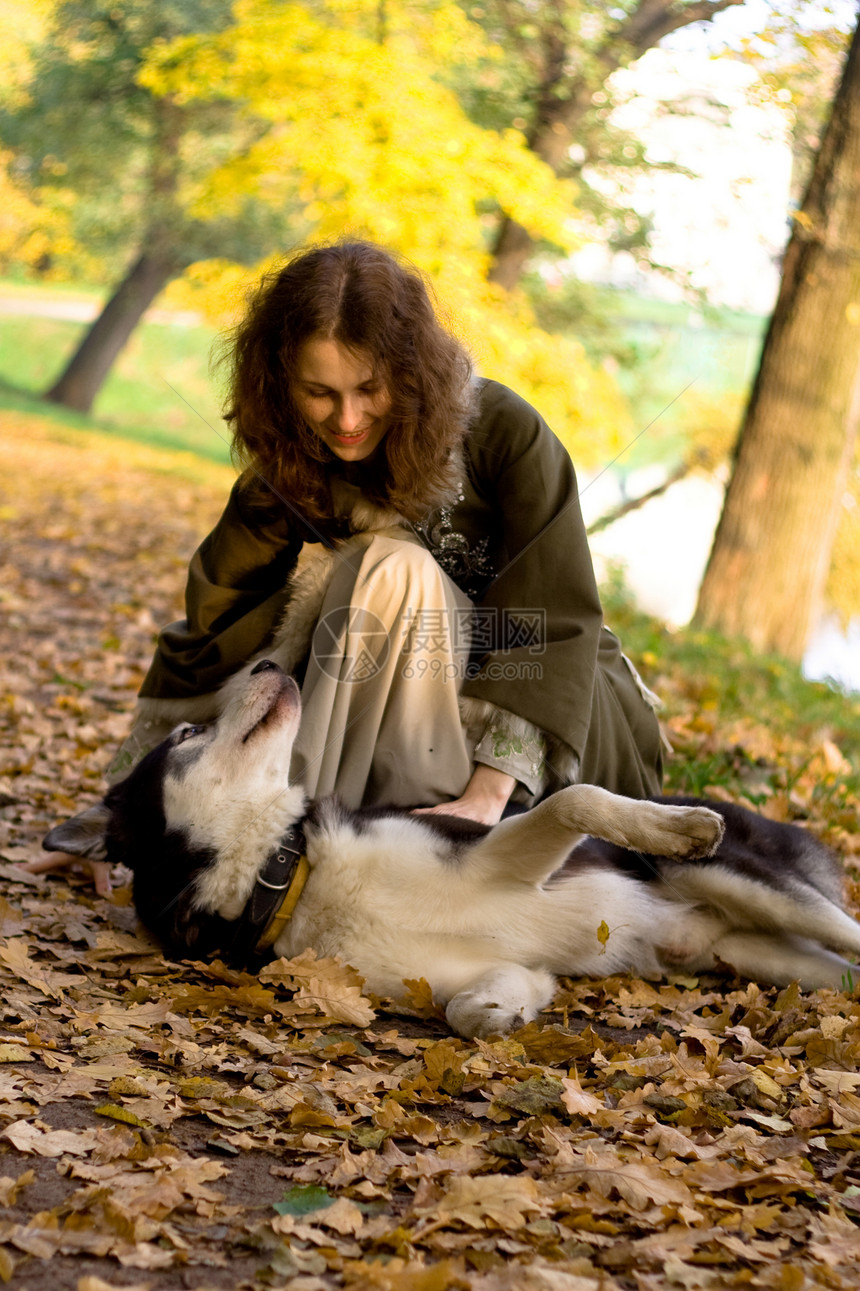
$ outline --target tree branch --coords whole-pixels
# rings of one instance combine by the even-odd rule
[[[589,536],[601,532],[625,516],[639,509],[649,502],[665,494],[669,488],[690,474],[697,464],[696,458],[682,463],[664,482],[639,497],[625,501],[593,522],[586,531]]]
[[[598,55],[606,66],[616,67],[620,65],[612,52],[619,39],[633,49],[636,59],[667,35],[679,29],[701,21],[711,21],[719,13],[731,7],[744,3],[744,0],[697,0],[693,3],[680,4],[673,0],[640,0],[639,4],[614,30],[611,40]]]

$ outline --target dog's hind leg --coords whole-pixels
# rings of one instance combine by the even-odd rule
[[[739,930],[761,929],[763,933],[814,939],[833,949],[860,955],[860,923],[812,886],[796,878],[791,879],[783,886],[752,878],[717,862],[713,865],[681,867],[662,876],[667,892],[674,897],[718,910],[729,925]]]
[[[544,970],[509,964],[491,971],[451,998],[446,1007],[446,1017],[452,1029],[466,1038],[485,1038],[491,1035],[505,1035],[534,1019],[552,1000],[556,985],[554,977]]]
[[[763,984],[785,985],[797,980],[803,989],[811,990],[823,987],[851,990],[860,977],[860,968],[832,952],[803,937],[755,932],[733,932],[719,938],[711,949],[711,953],[721,961],[729,965],[740,975]]]
[[[574,785],[558,791],[529,812],[503,821],[469,851],[469,865],[483,865],[496,877],[509,877],[538,884],[552,874],[584,836],[592,835],[627,848],[680,860],[708,855],[719,845],[725,827],[721,816],[707,808],[675,806],[622,797],[593,785]]]

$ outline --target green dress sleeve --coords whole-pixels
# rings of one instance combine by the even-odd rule
[[[191,559],[186,590],[186,618],[166,626],[159,635],[156,653],[139,695],[144,698],[185,698],[213,692],[238,667],[265,643],[279,620],[284,605],[286,582],[297,561],[302,542],[290,529],[287,517],[259,524],[247,500],[247,476],[241,476],[232,489],[225,511],[212,532],[205,538]]]
[[[467,446],[476,482],[498,518],[500,533],[493,578],[479,604],[494,613],[498,628],[498,644],[479,660],[480,668],[464,685],[464,694],[520,715],[541,730],[557,737],[581,760],[588,738],[603,617],[580,507],[575,473],[568,453],[533,407],[505,387],[487,381],[482,390],[481,413]]]

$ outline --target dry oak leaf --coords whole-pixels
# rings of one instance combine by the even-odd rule
[[[36,1173],[32,1170],[27,1170],[16,1179],[5,1176],[0,1177],[0,1206],[11,1206],[17,1203],[18,1194],[21,1190],[36,1180]]]
[[[52,979],[67,983],[72,980],[65,975],[42,970],[30,959],[27,939],[16,937],[8,940],[5,946],[0,947],[0,960],[10,971],[13,975],[26,982],[47,997],[60,998],[61,992],[52,983]],[[81,978],[76,978],[74,984],[80,985]]]
[[[311,1008],[316,1009],[326,1018],[360,1027],[369,1026],[377,1016],[370,1002],[362,993],[361,986],[350,982],[346,977],[340,982],[333,981],[330,977],[322,978],[312,978],[299,989],[294,997],[294,1003],[302,1009]],[[353,975],[355,971],[344,966],[345,973]]]
[[[121,957],[147,955],[158,949],[158,942],[144,934],[139,935],[112,929],[98,931],[96,939],[96,947],[88,951],[88,961],[92,963],[104,960],[112,962]]]
[[[114,1256],[121,1264],[139,1268],[163,1268],[175,1262],[176,1251],[162,1249],[150,1243],[140,1242],[133,1245],[109,1233],[101,1233],[73,1227],[55,1228],[41,1227],[36,1224],[18,1225],[0,1222],[0,1241],[11,1244],[38,1259],[49,1260],[53,1254],[104,1256]]]
[[[839,1129],[845,1129],[852,1133],[857,1133],[860,1128],[860,1098],[848,1091],[843,1091],[838,1096],[838,1100],[830,1099],[830,1107],[834,1126]]]
[[[199,1012],[220,1020],[227,1010],[233,1009],[246,1015],[263,1016],[274,1014],[289,1015],[295,1011],[292,1005],[279,1001],[273,993],[258,986],[231,987],[227,985],[219,985],[214,988],[188,985],[170,1001],[169,1010],[181,1013]]]
[[[720,1041],[713,1033],[698,1025],[690,1023],[681,1031],[681,1035],[686,1038],[695,1040],[705,1049],[706,1063],[710,1071],[719,1058],[720,1048]]]
[[[611,1151],[596,1151],[589,1146],[583,1155],[582,1164],[572,1168],[567,1164],[561,1173],[566,1183],[570,1180],[583,1184],[607,1200],[615,1192],[635,1210],[645,1210],[651,1205],[693,1205],[694,1198],[689,1188],[679,1180],[669,1177],[662,1171],[647,1164],[624,1160]]]
[[[562,1101],[567,1111],[572,1115],[576,1115],[589,1119],[604,1119],[607,1113],[607,1109],[603,1100],[584,1090],[577,1079],[565,1078],[561,1081],[563,1088]]]
[[[545,1066],[571,1066],[576,1059],[589,1058],[604,1042],[599,1038],[590,1026],[580,1033],[570,1031],[557,1024],[545,1028],[533,1022],[517,1032],[517,1040],[527,1058]]]
[[[25,925],[20,911],[15,909],[4,897],[0,896],[0,936],[7,937],[16,936],[24,931]]]
[[[408,1263],[397,1257],[384,1264],[376,1260],[369,1262],[347,1262],[344,1267],[348,1291],[452,1291],[466,1287],[470,1284],[457,1273],[449,1260],[443,1260],[427,1266],[412,1262]]]
[[[162,1000],[143,1004],[115,1003],[102,1004],[97,1011],[97,1023],[110,1031],[126,1032],[130,1029],[137,1028],[150,1032],[155,1027],[180,1021],[171,1011],[167,1001]]]
[[[29,1063],[35,1061],[33,1054],[29,1049],[22,1047],[20,1044],[0,1042],[0,1063]]]
[[[99,1131],[91,1129],[79,1131],[53,1130],[43,1129],[40,1124],[22,1120],[13,1123],[0,1134],[0,1138],[8,1139],[18,1150],[26,1154],[33,1153],[41,1156],[53,1158],[65,1155],[87,1155],[99,1144]]]
[[[434,1205],[417,1213],[433,1220],[431,1227],[451,1222],[460,1222],[474,1229],[484,1228],[491,1222],[500,1228],[508,1230],[522,1227],[527,1221],[528,1215],[544,1210],[548,1203],[541,1195],[535,1181],[530,1176],[458,1176],[453,1178],[441,1199]]]
[[[506,1279],[481,1284],[481,1291],[620,1291],[619,1284],[606,1276],[602,1270],[599,1276],[595,1270],[595,1277],[589,1277],[544,1265],[537,1264],[527,1268],[517,1266],[510,1270]]]
[[[420,1017],[429,1018],[444,1018],[444,1009],[434,1001],[432,989],[424,977],[417,979],[403,979],[406,990],[402,1003]]]
[[[757,1057],[768,1058],[769,1050],[751,1035],[750,1027],[739,1025],[734,1027],[729,1027],[725,1029],[724,1035],[735,1039],[741,1047],[740,1058]]]
[[[334,1020],[362,1027],[369,1026],[376,1016],[371,1003],[362,993],[363,979],[352,967],[332,958],[317,959],[313,951],[308,950],[292,960],[282,958],[267,965],[260,971],[260,981],[279,983],[298,988],[293,1000],[293,1009],[317,1011]]]
[[[9,1283],[14,1275],[16,1265],[15,1261],[10,1254],[5,1248],[0,1247],[0,1279],[5,1283]]]
[[[342,1235],[357,1235],[364,1223],[364,1217],[358,1206],[347,1198],[339,1198],[333,1204],[318,1212],[312,1213],[311,1222],[330,1229]]]
[[[443,1040],[430,1045],[422,1054],[427,1082],[432,1086],[437,1087],[445,1080],[448,1073],[458,1074],[462,1071],[464,1063],[469,1056],[468,1050],[458,1042],[450,1040]]]
[[[712,1157],[716,1152],[712,1149],[700,1147],[689,1137],[675,1127],[658,1123],[651,1127],[642,1140],[648,1146],[656,1145],[656,1158],[661,1161],[670,1156],[682,1159],[691,1159],[695,1160]]]
[[[816,1067],[812,1069],[811,1074],[817,1083],[823,1085],[827,1092],[834,1096],[849,1091],[853,1091],[860,1087],[860,1073]]]
[[[830,1267],[837,1267],[843,1264],[860,1265],[860,1243],[857,1239],[857,1229],[855,1224],[843,1214],[832,1207],[828,1213],[810,1218],[809,1226],[809,1253],[813,1258]]]

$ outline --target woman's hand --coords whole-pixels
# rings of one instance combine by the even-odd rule
[[[20,867],[25,873],[40,874],[72,867],[92,876],[97,895],[109,897],[112,891],[111,875],[112,865],[105,861],[93,860],[71,853],[52,851],[33,861],[21,863]]]
[[[460,798],[433,807],[416,809],[415,814],[437,814],[463,817],[489,825],[495,825],[500,821],[505,807],[516,784],[515,778],[493,767],[483,764],[476,764],[474,772],[463,794]]]

